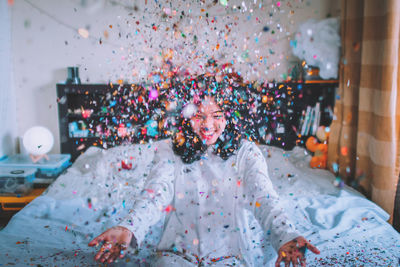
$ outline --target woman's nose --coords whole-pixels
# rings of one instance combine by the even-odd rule
[[[206,116],[203,120],[202,126],[206,128],[211,128],[211,127],[213,124],[213,118],[210,116]]]

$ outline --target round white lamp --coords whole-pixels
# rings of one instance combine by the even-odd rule
[[[47,128],[40,126],[36,126],[31,128],[26,131],[23,137],[23,143],[24,147],[29,154],[33,162],[37,162],[42,158],[49,160],[47,154],[52,148],[54,143],[54,139],[52,134]]]

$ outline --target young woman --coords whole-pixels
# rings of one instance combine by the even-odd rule
[[[91,241],[89,247],[104,243],[94,259],[103,262],[112,262],[118,258],[124,258],[128,244],[140,245],[149,227],[159,221],[163,214],[166,213],[164,228],[161,239],[157,247],[158,251],[152,266],[254,266],[251,255],[250,240],[246,240],[246,233],[250,232],[247,219],[249,213],[253,214],[263,229],[270,234],[270,242],[278,253],[277,266],[284,260],[286,266],[305,266],[304,252],[307,248],[319,255],[319,250],[297,232],[280,207],[278,196],[274,190],[268,175],[265,159],[258,147],[252,142],[241,140],[236,120],[232,115],[234,111],[228,104],[227,97],[204,90],[199,94],[195,94],[193,102],[187,106],[180,129],[170,142],[161,141],[155,157],[155,163],[141,196],[137,199],[128,218],[124,218],[118,226],[109,229]]]

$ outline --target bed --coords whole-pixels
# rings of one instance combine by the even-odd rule
[[[147,175],[152,167],[154,151],[163,140],[146,144],[122,145],[106,150],[95,147],[91,147],[77,159],[71,167],[62,175],[40,196],[15,215],[0,233],[0,266],[99,266],[93,259],[97,248],[90,248],[86,245],[92,238],[108,228],[116,224],[116,220],[128,212],[131,204],[129,200],[141,190]],[[400,256],[400,236],[387,221],[390,217],[386,212],[354,190],[346,186],[340,188],[334,185],[335,176],[327,171],[308,168],[310,156],[303,148],[297,147],[290,151],[266,145],[259,145],[267,161],[270,177],[289,215],[303,235],[321,250],[321,255],[306,253],[308,266],[399,266]],[[140,251],[130,251],[126,258],[112,265],[114,266],[148,266],[150,257],[160,236],[162,225],[162,220],[152,227]],[[251,235],[255,250],[260,251],[257,261],[260,266],[273,266],[276,259],[276,254],[268,242],[268,238],[254,221],[249,220],[255,227]],[[132,163],[132,169],[128,170],[122,166],[122,161],[126,164]]]

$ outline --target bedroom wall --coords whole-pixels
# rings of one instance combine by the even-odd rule
[[[15,97],[12,76],[12,66],[11,43],[11,24],[10,11],[6,1],[0,1],[0,76],[0,149],[0,158],[16,153],[16,116]]]
[[[41,0],[19,0],[12,5],[12,43],[17,103],[18,136],[34,125],[41,125],[49,128],[55,136],[55,145],[52,152],[59,153],[59,144],[57,102],[55,84],[66,80],[68,66],[79,66],[81,81],[85,83],[104,83],[121,79],[127,82],[146,81],[148,73],[155,70],[161,65],[163,52],[169,48],[173,51],[173,62],[193,73],[203,73],[202,66],[211,55],[220,62],[232,62],[236,69],[248,80],[285,80],[289,70],[296,58],[291,55],[290,41],[299,24],[311,18],[320,19],[330,16],[339,16],[339,1],[321,0],[308,0],[278,1],[274,0],[228,1],[225,7],[225,1],[159,1],[139,0],[135,1],[121,0],[77,0],[63,1]]]

